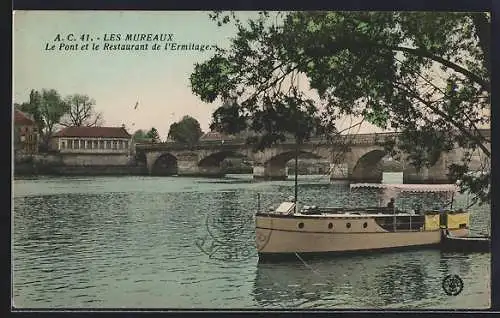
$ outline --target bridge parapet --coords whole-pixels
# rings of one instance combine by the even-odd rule
[[[190,145],[172,142],[152,143],[135,143],[136,150],[158,151],[179,150],[202,150],[218,148],[222,151],[228,151],[243,147],[251,147],[245,140],[247,139],[237,138],[236,139],[214,140],[206,140],[190,146]],[[397,133],[383,133],[381,134],[370,134],[344,135],[340,136],[332,142],[328,142],[323,138],[312,138],[307,144],[319,144],[326,145],[330,144],[365,145],[372,145],[379,141],[397,136]],[[295,145],[295,140],[290,139],[280,143],[276,145],[285,146],[291,146]]]
[[[245,138],[228,138],[230,139],[218,140],[207,140],[201,141],[196,144],[191,146],[174,142],[152,143],[135,143],[136,150],[155,151],[182,150],[204,150],[217,148],[223,151],[233,151],[238,148],[245,147],[251,147],[247,143]],[[329,142],[323,138],[313,138],[306,144],[319,144],[326,145],[330,144],[334,145],[338,144],[347,145],[374,145],[379,142],[381,142],[398,137],[400,133],[389,132],[387,133],[380,133],[358,134],[337,136],[333,138],[333,142]],[[276,144],[283,146],[291,146],[295,144],[294,139],[289,139],[284,142]],[[480,132],[483,136],[487,138],[491,137],[491,130],[487,129],[481,129]]]
[[[151,171],[159,157],[164,157],[159,161],[158,166],[170,164],[175,160],[168,161],[164,158],[175,158],[178,175],[196,174],[217,175],[222,173],[220,163],[228,156],[247,157],[254,165],[254,175],[258,177],[271,178],[286,178],[285,164],[293,155],[296,145],[294,140],[290,139],[259,152],[252,151],[252,146],[246,143],[246,138],[230,138],[222,140],[203,140],[194,145],[189,145],[172,142],[158,143],[135,143],[136,152],[145,154],[147,164]],[[313,138],[299,148],[305,156],[313,156],[325,158],[336,164],[344,164],[347,171],[347,176],[334,175],[333,178],[343,178],[347,180],[364,180],[369,177],[369,180],[377,180],[381,178],[382,173],[378,166],[379,161],[385,154],[380,144],[387,140],[400,137],[399,133],[391,132],[387,133],[377,133],[349,135],[339,135],[329,141],[324,138]],[[455,157],[460,157],[458,153],[446,154],[437,166],[422,172],[406,169],[404,173],[407,182],[434,182],[447,180],[444,173],[447,169],[447,163],[456,161]],[[485,137],[492,135],[490,130],[480,130]],[[337,145],[347,146],[347,149],[335,146]],[[371,175],[377,171],[377,175]]]

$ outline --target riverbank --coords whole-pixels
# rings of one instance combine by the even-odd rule
[[[55,154],[37,154],[39,155],[27,156],[16,156],[13,168],[14,168],[14,177],[37,176],[41,175],[54,176],[97,176],[101,175],[116,176],[122,176],[147,175],[148,173],[146,166],[133,164],[125,165],[70,165],[64,164],[59,156]]]
[[[39,166],[23,164],[14,166],[14,177],[34,176],[41,175],[66,176],[97,176],[101,175],[116,176],[124,176],[128,175],[132,176],[137,175],[147,175],[148,173],[146,167],[136,166],[109,166],[111,165],[103,166]]]

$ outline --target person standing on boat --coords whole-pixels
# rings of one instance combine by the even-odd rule
[[[391,198],[389,203],[387,205],[388,208],[394,208],[395,206],[395,199],[393,198]]]
[[[418,215],[420,215],[421,211],[422,211],[422,207],[421,203],[417,203],[414,208],[415,213]]]

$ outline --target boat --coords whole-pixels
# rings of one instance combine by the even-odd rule
[[[465,253],[470,252],[487,252],[491,251],[491,237],[488,235],[476,236],[458,237],[454,236],[450,233],[448,231],[444,231],[441,243],[441,249],[445,251],[461,252]]]
[[[324,256],[330,254],[344,254],[350,252],[357,253],[406,248],[427,247],[439,247],[444,231],[457,238],[469,236],[469,212],[461,209],[453,209],[453,195],[459,188],[454,184],[423,185],[419,184],[351,184],[351,190],[355,188],[383,188],[385,194],[394,197],[403,192],[441,192],[452,196],[450,207],[431,210],[410,209],[402,210],[397,208],[380,206],[372,207],[324,207],[299,205],[297,201],[297,181],[295,181],[295,196],[283,202],[275,209],[260,212],[260,206],[255,216],[256,236],[256,245],[260,261],[280,259]]]

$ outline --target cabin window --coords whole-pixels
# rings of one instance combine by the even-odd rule
[[[80,141],[78,140],[74,140],[74,149],[79,149],[80,147]]]
[[[363,224],[363,228],[367,228],[367,222],[364,222]]]
[[[98,149],[98,140],[93,140],[93,149]]]
[[[66,147],[65,141],[62,141],[61,144],[61,148],[63,149],[67,148]]]
[[[302,229],[304,227],[304,223],[302,222],[301,221],[298,225],[298,228]]]
[[[346,227],[349,228],[351,227],[351,223],[346,223]]]
[[[462,229],[467,227],[467,224],[465,223],[461,223],[463,224],[459,224],[459,228]]]
[[[99,142],[99,147],[100,149],[104,149],[104,142],[105,141],[101,140]]]
[[[68,148],[71,149],[73,148],[73,140],[68,140]]]
[[[106,141],[106,149],[111,149],[111,141],[107,140],[109,141]]]
[[[328,226],[329,229],[332,229],[333,228],[333,224],[331,223],[329,223]]]

